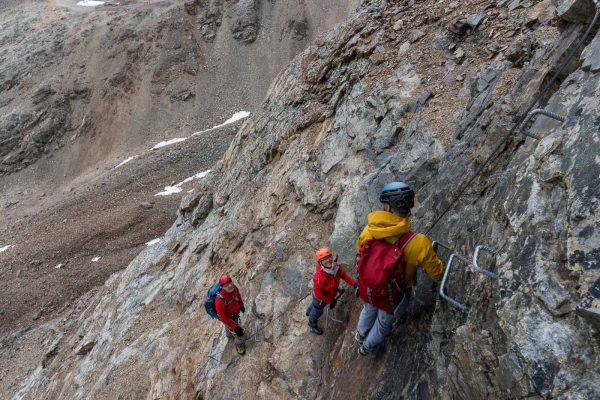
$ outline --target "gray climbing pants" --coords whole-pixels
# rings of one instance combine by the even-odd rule
[[[327,306],[327,303],[319,300],[313,295],[312,300],[306,312],[309,317],[309,326],[314,327],[318,326],[318,320],[323,313],[324,308]]]
[[[410,292],[407,292],[398,307],[396,308],[395,313],[389,313],[379,309],[368,303],[364,305],[359,317],[357,328],[358,333],[365,338],[363,344],[364,349],[368,352],[373,352],[376,348],[392,331],[396,319],[401,317],[407,311],[410,300]]]

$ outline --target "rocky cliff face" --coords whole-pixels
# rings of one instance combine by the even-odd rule
[[[564,22],[587,2],[464,1],[447,3],[366,1],[344,24],[340,24],[296,57],[274,81],[259,112],[243,125],[219,166],[181,204],[177,220],[157,245],[142,252],[123,272],[113,275],[103,288],[81,300],[65,317],[27,334],[43,336],[47,347],[40,364],[26,378],[14,398],[250,398],[531,398],[593,398],[599,393],[597,335],[594,326],[597,310],[600,144],[598,137],[600,74],[598,33],[536,105],[566,117],[564,124],[539,116],[529,130],[543,137],[538,141],[516,133],[508,134],[588,25],[582,16]],[[308,334],[305,314],[314,247],[328,243],[352,271],[353,243],[370,210],[378,208],[377,189],[390,179],[403,179],[415,188],[419,200],[412,219],[417,230],[428,230],[492,153],[490,160],[429,234],[469,259],[478,243],[498,249],[496,260],[483,256],[480,263],[500,276],[496,281],[461,263],[452,264],[446,293],[468,308],[465,313],[433,294],[431,282],[422,275],[408,319],[388,338],[385,352],[373,358],[358,358],[352,336],[360,305],[351,297],[331,315],[323,338]],[[234,275],[248,304],[242,323],[255,336],[244,359],[236,356],[220,325],[201,310],[206,290],[223,271]]]
[[[225,2],[219,6],[224,16],[211,42],[204,39],[197,15],[205,6],[180,0],[126,0],[93,7],[77,6],[78,0],[4,1],[0,5],[0,210],[0,282],[0,343],[6,332],[17,331],[55,317],[58,310],[90,288],[104,282],[112,272],[123,269],[147,242],[164,233],[172,221],[182,195],[154,196],[163,188],[209,169],[222,156],[236,131],[233,124],[213,129],[241,110],[254,113],[274,76],[317,35],[347,17],[358,1],[304,2],[291,1],[257,2],[256,20],[260,22],[259,34],[252,43],[241,43],[234,38],[229,27],[234,25],[237,2]],[[177,137],[193,139],[159,150],[150,150],[154,145]],[[300,17],[308,24],[300,36],[291,28]],[[7,370],[0,361],[0,382]],[[124,160],[134,161],[116,169]],[[99,256],[103,261],[89,264]],[[5,397],[0,384],[0,398]]]

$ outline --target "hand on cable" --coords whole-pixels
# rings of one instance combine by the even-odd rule
[[[337,301],[334,297],[332,301],[332,302],[329,306],[330,309],[332,309],[336,306],[337,302]]]
[[[245,307],[242,305],[240,309],[242,313],[245,313]]]
[[[240,337],[244,336],[244,332],[242,328],[239,326],[237,326],[234,331],[236,335],[236,336]]]

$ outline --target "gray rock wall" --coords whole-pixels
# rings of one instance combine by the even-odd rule
[[[435,21],[445,10],[428,3],[428,19],[422,22],[423,9],[414,4],[368,1],[345,23],[337,26],[295,58],[274,82],[260,111],[243,125],[220,165],[183,202],[177,220],[158,245],[147,249],[121,273],[115,275],[87,305],[58,323],[58,332],[48,339],[48,359],[32,373],[15,398],[107,398],[116,393],[161,398],[451,398],[594,398],[599,392],[597,338],[594,323],[597,312],[599,183],[600,167],[598,134],[600,75],[587,68],[572,67],[539,105],[567,117],[563,124],[538,117],[530,129],[544,137],[538,141],[517,134],[507,135],[573,42],[580,25],[560,31],[549,25],[521,32],[537,46],[524,63],[512,64],[501,52],[482,63],[479,57],[492,33],[507,23],[500,20],[508,5],[488,4],[486,32],[462,39]],[[417,292],[423,303],[412,304],[409,317],[387,340],[385,352],[374,358],[358,358],[352,336],[360,305],[349,297],[337,309],[322,338],[307,333],[305,311],[315,247],[329,243],[352,273],[353,244],[370,210],[378,208],[377,189],[391,179],[403,179],[416,187],[418,200],[413,216],[415,230],[426,231],[459,193],[460,188],[495,150],[496,154],[430,234],[470,259],[477,244],[485,243],[498,249],[498,259],[482,258],[482,262],[500,276],[498,282],[476,272],[468,265],[454,265],[447,293],[470,308],[466,314],[432,294],[432,283],[421,275]],[[247,333],[258,327],[258,342],[250,342],[247,356],[237,358],[220,325],[201,310],[205,292],[223,271],[233,275],[248,303],[242,321]],[[467,62],[456,63],[454,51],[440,60],[429,44],[440,36],[467,49]],[[410,53],[397,53],[406,33],[403,26],[424,30]],[[469,78],[440,87],[438,79],[449,71]],[[86,355],[74,355],[89,343],[96,343]]]

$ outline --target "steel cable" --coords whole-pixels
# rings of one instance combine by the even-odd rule
[[[552,77],[542,88],[534,100],[523,114],[519,120],[505,136],[500,141],[485,161],[477,170],[473,176],[460,188],[457,195],[453,200],[432,224],[424,234],[429,234],[437,224],[462,196],[466,190],[472,183],[483,171],[489,163],[499,155],[499,151],[506,142],[509,137],[517,130],[525,120],[529,113],[550,87],[553,84],[579,51],[592,31],[597,22],[600,15],[600,0],[595,0],[596,12],[587,30],[578,43],[556,71]]]

